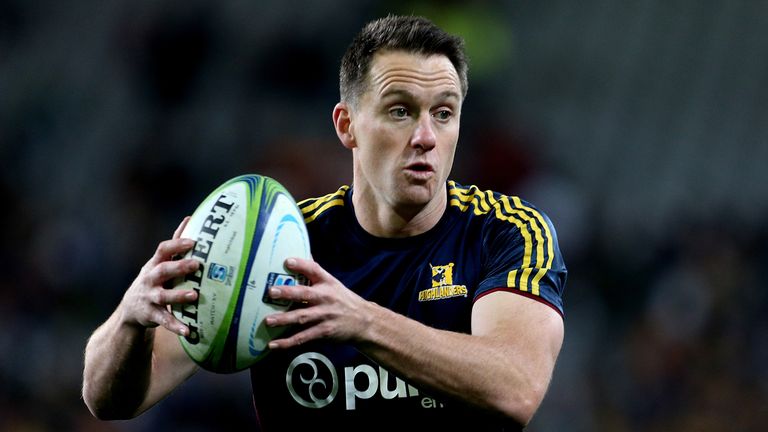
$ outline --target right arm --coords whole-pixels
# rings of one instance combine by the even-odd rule
[[[198,296],[194,290],[170,290],[163,287],[163,283],[197,270],[198,262],[192,259],[172,260],[173,256],[184,253],[193,247],[194,241],[180,238],[180,234],[188,219],[185,219],[176,231],[173,239],[160,243],[154,255],[144,266],[138,276],[126,292],[120,304],[106,322],[99,327],[89,339],[85,351],[82,394],[86,404],[93,415],[101,419],[123,419],[137,416],[165,397],[197,370],[195,363],[186,355],[176,335],[188,335],[189,329],[168,310],[169,305],[192,302]]]

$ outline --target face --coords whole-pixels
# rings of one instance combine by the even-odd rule
[[[439,55],[425,56],[396,51],[376,53],[369,72],[367,89],[350,112],[349,136],[354,155],[355,171],[355,191],[397,210],[419,209],[433,202],[436,197],[440,200],[445,200],[445,183],[451,170],[459,133],[459,123],[462,100],[459,76],[448,58]]]

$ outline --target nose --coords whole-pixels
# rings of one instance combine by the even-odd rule
[[[429,150],[436,146],[436,137],[432,121],[432,115],[422,115],[415,128],[411,137],[411,146],[421,148],[424,150]]]

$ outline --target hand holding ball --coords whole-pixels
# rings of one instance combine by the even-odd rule
[[[302,215],[290,193],[278,182],[268,177],[256,175],[244,175],[227,181],[211,193],[195,211],[181,235],[196,241],[195,247],[184,256],[201,262],[198,270],[175,282],[174,289],[193,289],[198,292],[198,299],[195,303],[174,305],[173,314],[190,328],[190,335],[180,338],[182,345],[191,358],[203,368],[214,372],[228,373],[246,369],[262,358],[268,351],[267,344],[285,329],[267,327],[263,321],[267,315],[288,309],[292,304],[270,299],[267,292],[271,286],[303,283],[303,277],[287,271],[284,267],[285,258],[294,257],[311,259],[309,239]]]

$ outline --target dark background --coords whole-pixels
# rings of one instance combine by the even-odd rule
[[[768,168],[768,2],[760,0],[528,1],[294,1],[44,1],[0,0],[0,264],[0,431],[121,431],[254,429],[248,374],[224,376],[201,372],[153,410],[130,422],[100,422],[91,418],[79,396],[83,349],[90,332],[108,317],[141,266],[208,192],[227,179],[250,171],[275,177],[299,199],[328,193],[351,180],[351,157],[336,140],[330,111],[338,99],[337,70],[345,46],[366,20],[392,12],[425,14],[450,31],[465,36],[472,63],[453,180],[524,197],[546,211],[554,221],[570,273],[565,295],[566,338],[549,394],[529,431],[760,431],[768,421],[768,289],[763,273],[768,266]]]

